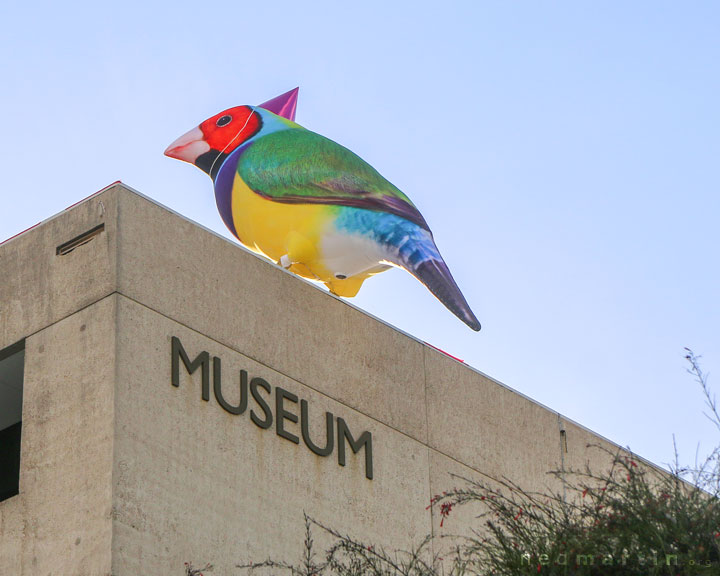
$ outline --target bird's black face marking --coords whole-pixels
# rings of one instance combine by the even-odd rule
[[[216,126],[220,127],[225,126],[231,122],[232,120],[232,116],[228,115],[224,115],[217,120],[216,125]]]
[[[208,174],[214,180],[223,162],[227,157],[228,155],[212,149],[211,150],[199,156],[195,161],[195,165]]]

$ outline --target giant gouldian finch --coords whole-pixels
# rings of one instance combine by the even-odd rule
[[[474,330],[480,330],[480,324],[460,291],[439,252],[427,223],[408,197],[356,154],[332,141],[264,108],[246,105],[234,107],[217,114],[179,138],[166,149],[165,155],[194,164],[213,178],[217,205],[223,221],[243,245],[301,276],[324,283],[334,295],[354,297],[366,279],[393,266],[405,269],[418,279],[453,313]]]

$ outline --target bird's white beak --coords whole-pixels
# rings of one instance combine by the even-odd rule
[[[180,137],[168,146],[164,153],[168,157],[174,158],[194,164],[197,158],[211,149],[209,145],[204,139],[204,135],[198,126]]]

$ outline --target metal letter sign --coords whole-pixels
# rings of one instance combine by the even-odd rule
[[[201,398],[205,401],[210,401],[210,375],[212,363],[213,388],[214,396],[219,406],[231,415],[242,415],[247,411],[250,395],[254,404],[249,410],[250,420],[261,429],[270,429],[274,422],[277,435],[296,444],[300,445],[300,437],[286,429],[286,422],[300,425],[302,441],[312,453],[322,457],[330,456],[335,448],[335,436],[337,436],[337,451],[338,465],[346,466],[346,442],[354,455],[365,449],[365,476],[369,479],[373,479],[372,436],[369,431],[364,431],[356,440],[350,431],[344,418],[334,416],[331,412],[325,412],[326,430],[326,439],[322,448],[311,440],[309,429],[309,403],[291,392],[280,387],[274,387],[260,376],[249,379],[247,370],[240,370],[239,381],[240,397],[237,406],[228,403],[222,393],[222,363],[220,357],[211,357],[207,351],[202,351],[191,361],[179,338],[172,336],[171,341],[171,382],[174,387],[180,387],[180,367],[181,361],[189,375],[200,369],[202,378]],[[270,400],[274,392],[274,403]]]

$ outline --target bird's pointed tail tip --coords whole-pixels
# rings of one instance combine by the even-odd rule
[[[454,280],[446,264],[441,260],[430,259],[423,262],[411,272],[452,312],[469,327],[476,332],[481,330],[481,325]]]

